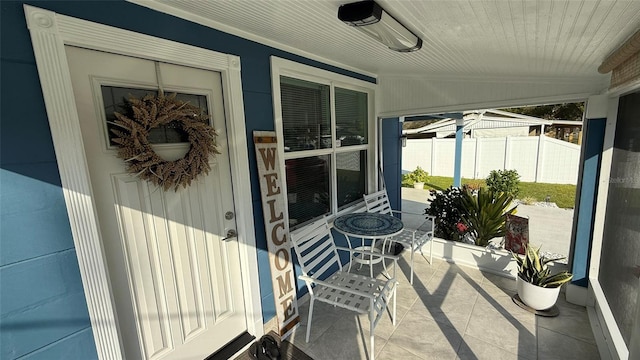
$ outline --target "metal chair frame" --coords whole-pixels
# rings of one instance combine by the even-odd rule
[[[386,190],[385,189],[363,196],[368,212],[388,214],[398,214],[412,216],[419,216],[429,220],[431,225],[429,230],[420,229],[427,223],[427,221],[417,229],[412,229],[406,228],[399,234],[385,239],[383,245],[383,251],[386,245],[389,249],[392,243],[399,243],[411,250],[410,263],[411,272],[410,277],[410,282],[413,286],[414,270],[414,259],[415,251],[418,250],[424,256],[422,249],[424,245],[428,242],[430,243],[429,254],[429,264],[432,264],[432,252],[434,231],[435,217],[429,215],[416,213],[393,210],[390,204]]]
[[[388,307],[390,301],[393,300],[391,320],[394,326],[396,318],[396,294],[397,282],[394,277],[389,279],[381,279],[350,273],[344,270],[337,251],[359,252],[350,248],[336,246],[328,223],[324,217],[306,226],[299,231],[290,234],[294,250],[302,269],[302,274],[299,278],[304,280],[309,291],[310,301],[306,338],[308,343],[310,334],[314,304],[316,300],[363,314],[368,314],[370,325],[370,359],[374,360],[374,330],[382,315]],[[381,256],[394,261],[394,276],[398,257],[376,253],[364,252],[372,256]]]

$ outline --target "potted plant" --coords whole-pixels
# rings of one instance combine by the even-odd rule
[[[460,203],[462,207],[461,214],[462,221],[468,228],[468,232],[471,238],[475,240],[475,245],[482,246],[487,246],[493,238],[504,237],[506,230],[506,217],[516,212],[516,207],[510,207],[514,197],[504,192],[494,192],[481,187],[475,196],[470,188],[465,188],[461,193]]]
[[[425,182],[429,181],[428,173],[419,166],[415,170],[410,173],[403,175],[403,185],[412,186],[417,189],[423,189]]]
[[[511,253],[518,266],[517,291],[521,301],[528,306],[536,310],[546,310],[552,307],[556,302],[562,285],[568,282],[572,279],[572,274],[567,271],[563,271],[552,276],[547,264],[551,261],[556,259],[550,259],[544,260],[540,258],[539,250],[527,244],[524,257]]]

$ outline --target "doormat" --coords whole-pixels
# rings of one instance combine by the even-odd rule
[[[267,334],[274,338],[278,344],[280,355],[280,360],[313,360],[313,358],[309,356],[293,344],[287,340],[283,340],[274,332],[272,331]],[[245,351],[240,355],[233,360],[250,360],[255,359],[248,353],[253,347]]]

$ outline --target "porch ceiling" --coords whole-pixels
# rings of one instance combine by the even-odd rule
[[[339,6],[352,0],[275,0],[269,1],[247,0],[222,0],[204,1],[182,0],[129,0],[145,6],[305,56],[373,75],[468,76],[498,78],[546,77],[591,78],[599,76],[596,69],[605,58],[640,27],[640,1],[626,0],[595,0],[513,1],[457,0],[440,1],[376,0],[382,7],[423,39],[423,48],[415,53],[396,53],[337,19],[337,10]]]

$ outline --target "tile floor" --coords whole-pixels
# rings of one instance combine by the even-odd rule
[[[396,276],[400,283],[397,292],[397,325],[393,326],[388,315],[382,318],[375,330],[375,358],[380,360],[415,359],[581,359],[600,359],[585,308],[567,303],[561,294],[558,304],[560,315],[554,318],[537,317],[514,304],[510,296],[516,293],[515,281],[469,268],[437,260],[431,265],[422,257],[416,257],[414,285],[408,283],[409,268],[407,262],[409,251],[404,251]],[[300,305],[301,324],[289,340],[316,360],[355,359],[369,359],[369,323],[366,315],[357,316],[354,312],[341,309],[316,301],[309,344],[305,342],[308,308],[308,302]],[[368,273],[368,269],[364,266],[359,272]],[[379,274],[381,269],[377,266],[373,269]]]

